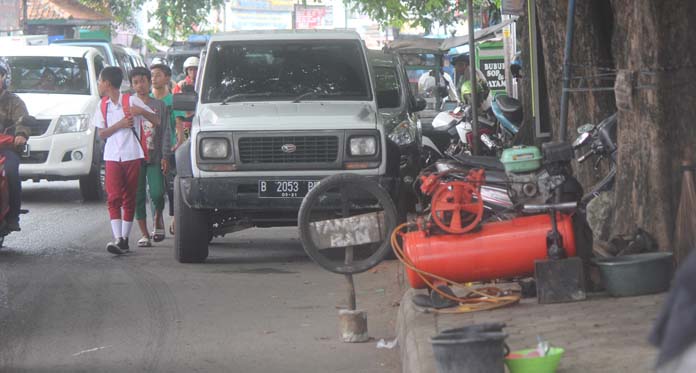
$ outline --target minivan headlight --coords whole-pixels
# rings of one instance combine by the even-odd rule
[[[201,157],[204,159],[225,159],[229,157],[230,149],[230,145],[228,139],[224,138],[205,138],[200,141],[201,153]]]
[[[350,138],[350,152],[352,156],[371,156],[377,154],[377,139],[373,136],[358,136]]]
[[[389,138],[396,144],[402,146],[409,145],[415,141],[415,131],[408,121],[404,121],[395,127],[389,135]]]
[[[67,133],[82,132],[86,131],[89,127],[89,116],[84,114],[79,115],[63,115],[59,117],[56,125],[54,133],[58,134],[63,133]]]

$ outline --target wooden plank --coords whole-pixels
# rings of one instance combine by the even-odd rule
[[[386,237],[386,229],[384,221],[384,211],[376,212],[353,216],[346,218],[342,218],[313,222],[309,224],[311,237],[317,248],[322,249],[353,246],[371,243],[382,242]]]

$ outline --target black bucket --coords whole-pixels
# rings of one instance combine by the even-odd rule
[[[501,332],[473,332],[469,331],[462,333],[443,333],[431,338],[438,373],[505,373],[504,360],[505,353],[504,340],[508,335]]]

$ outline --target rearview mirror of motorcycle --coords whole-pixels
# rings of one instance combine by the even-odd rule
[[[591,132],[595,129],[595,125],[593,124],[586,124],[577,128],[579,129],[577,129],[578,134],[582,134],[586,133]]]
[[[583,132],[576,138],[572,145],[573,149],[576,149],[582,146],[589,140],[591,136],[591,132]]]

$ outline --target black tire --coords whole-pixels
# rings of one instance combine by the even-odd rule
[[[374,267],[384,260],[388,253],[392,251],[389,238],[391,233],[397,224],[398,214],[391,197],[380,185],[360,175],[343,173],[331,176],[324,179],[307,194],[301,205],[298,216],[298,225],[300,236],[305,252],[317,263],[324,268],[332,272],[342,274],[352,274],[364,272]],[[384,210],[387,235],[376,250],[372,251],[368,257],[356,260],[352,265],[347,265],[332,258],[332,250],[320,250],[313,241],[309,225],[313,206],[326,192],[338,186],[353,190],[357,189],[369,192],[378,202]]]
[[[205,210],[198,210],[190,208],[185,202],[181,190],[181,181],[178,175],[174,180],[174,206],[175,226],[174,247],[175,257],[179,263],[200,263],[206,260],[209,253],[208,246],[209,242],[210,216],[209,212]]]
[[[80,177],[79,181],[80,191],[84,201],[99,201],[103,199],[105,195],[105,192],[103,178],[103,171],[104,165],[102,161],[102,153],[101,148],[98,143],[95,143],[93,150],[92,165],[88,175]]]

